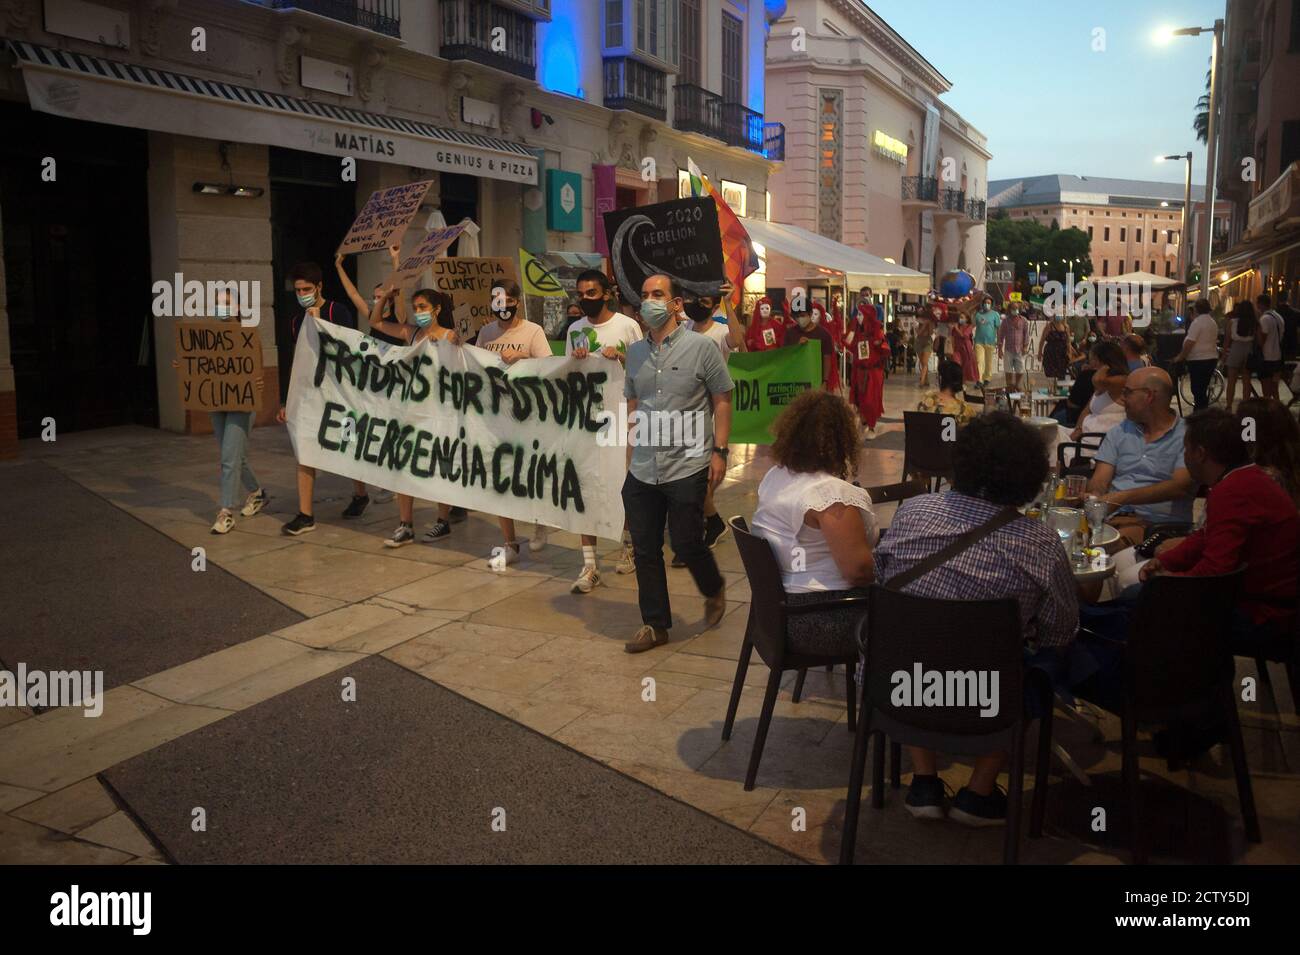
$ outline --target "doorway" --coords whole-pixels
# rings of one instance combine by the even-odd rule
[[[450,173],[440,173],[439,182],[440,207],[447,225],[454,225],[466,217],[481,226],[478,209],[479,181],[476,177]],[[459,238],[448,249],[448,256],[460,255]]]

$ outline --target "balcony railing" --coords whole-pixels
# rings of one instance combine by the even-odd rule
[[[725,141],[730,145],[744,148],[760,154],[764,152],[764,128],[763,115],[747,108],[738,103],[724,103],[723,108],[723,120],[725,131]]]
[[[764,155],[766,159],[773,161],[785,161],[785,128],[783,123],[764,123]]]
[[[666,74],[638,61],[623,57],[604,59],[604,106],[611,109],[627,109],[661,121],[666,120]]]
[[[400,39],[400,0],[263,0],[263,5],[276,9],[299,9]]]
[[[469,60],[531,80],[536,75],[535,22],[527,16],[486,0],[441,0],[442,32],[440,54],[444,59]],[[505,30],[504,51],[493,50],[493,33],[498,27]]]
[[[675,85],[673,127],[681,131],[698,133],[720,140],[724,139],[723,112],[722,97],[696,85],[679,83]]]
[[[986,218],[986,201],[982,200],[970,199],[966,205],[966,217],[975,222],[983,222]]]
[[[964,214],[966,210],[965,195],[963,191],[949,188],[942,189],[940,200],[940,211],[952,212],[960,214]]]
[[[930,177],[911,176],[902,178],[902,201],[925,202],[931,203],[937,202],[938,194],[938,183],[937,179]]]

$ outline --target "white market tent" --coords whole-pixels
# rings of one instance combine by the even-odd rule
[[[1104,277],[1093,275],[1088,280],[1095,285],[1125,284],[1132,285],[1149,285],[1154,289],[1163,289],[1185,284],[1176,279],[1168,277],[1162,277],[1149,272],[1137,271],[1121,275]]]
[[[788,224],[745,218],[742,223],[752,239],[764,246],[766,250],[804,264],[809,268],[805,274],[792,276],[774,276],[769,273],[768,282],[773,285],[783,281],[799,281],[817,277],[819,269],[843,273],[849,287],[868,285],[878,292],[892,290],[913,294],[926,294],[933,284],[929,275],[883,260],[869,253]]]

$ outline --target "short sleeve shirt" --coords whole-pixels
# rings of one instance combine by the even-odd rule
[[[713,341],[724,358],[732,351],[728,336],[728,327],[725,323],[720,324],[715,317],[705,331],[698,330],[693,321],[688,320],[684,323],[687,330],[703,335]]]
[[[1179,417],[1172,428],[1154,442],[1147,442],[1139,425],[1127,419],[1109,430],[1096,454],[1096,461],[1112,465],[1115,471],[1111,486],[1118,491],[1147,487],[1171,479],[1175,471],[1184,468],[1184,421]],[[1128,505],[1120,508],[1119,513],[1132,514],[1152,523],[1171,522],[1192,522],[1193,501],[1189,496],[1172,501],[1138,505]]]
[[[593,345],[600,348],[611,347],[624,353],[631,344],[642,339],[642,332],[635,320],[619,313],[614,313],[607,321],[595,325],[584,316],[571,324],[566,332],[565,343],[565,355],[573,354],[575,337],[580,341],[585,340],[588,350],[595,350]]]
[[[1270,310],[1261,315],[1259,325],[1265,336],[1262,351],[1263,361],[1280,361],[1282,357],[1281,344],[1286,324],[1276,311]]]
[[[650,337],[634,343],[628,349],[624,396],[637,401],[638,420],[630,421],[632,453],[629,471],[637,480],[649,484],[663,484],[693,476],[709,464],[713,431],[712,396],[732,391],[733,383],[721,354],[713,341],[680,325],[658,345]],[[694,436],[696,440],[671,440],[673,434]]]
[[[521,348],[529,358],[552,357],[552,351],[541,326],[523,319],[514,328],[504,329],[498,320],[483,326],[478,336],[477,346],[493,352],[500,353],[510,349]]]
[[[1218,335],[1218,326],[1211,315],[1199,315],[1193,321],[1187,333],[1189,339],[1194,342],[1187,356],[1187,360],[1201,360],[1214,359],[1218,357],[1217,341]]]

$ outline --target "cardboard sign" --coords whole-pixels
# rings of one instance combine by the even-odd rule
[[[506,283],[517,282],[517,263],[512,257],[491,258],[453,257],[435,260],[428,266],[432,273],[434,290],[450,296],[456,331],[463,342],[477,334],[482,325],[494,318],[491,312],[491,290],[494,282],[501,281]],[[522,310],[524,306],[522,300],[518,306]]]
[[[603,219],[609,244],[612,271],[625,299],[635,305],[640,304],[642,283],[651,274],[662,273],[675,277],[685,292],[714,295],[726,277],[716,205],[711,195],[604,213]]]
[[[337,251],[341,255],[385,249],[393,245],[400,245],[402,237],[423,201],[433,181],[422,181],[376,191],[372,193],[349,229]]]
[[[447,248],[458,238],[465,228],[465,223],[461,222],[451,226],[431,230],[412,254],[398,264],[396,280],[399,287],[404,287],[418,280],[419,275],[441,256],[445,254]]]
[[[259,410],[261,397],[255,385],[262,375],[262,347],[257,327],[245,328],[236,321],[177,322],[178,387],[184,410],[252,412]]]

